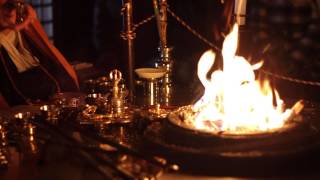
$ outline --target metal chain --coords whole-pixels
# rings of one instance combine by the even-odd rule
[[[214,49],[220,52],[221,52],[221,49],[204,37],[190,26],[183,20],[167,7],[167,10],[172,17],[184,27],[194,35],[197,37],[209,46]],[[303,80],[289,77],[277,74],[264,70],[259,70],[263,73],[274,77],[280,79],[296,83],[301,84],[307,85],[318,86],[320,87],[320,82],[310,81]],[[141,26],[149,22],[156,17],[154,16],[156,15],[151,15],[138,23],[133,25],[133,28],[132,33],[128,34],[122,33],[121,36],[124,39],[130,38],[134,38],[135,37],[135,33],[134,32]]]
[[[202,35],[192,28],[183,20],[179,17],[172,11],[167,6],[167,10],[171,16],[177,20],[180,24],[188,30],[194,35],[197,37],[212,48],[220,52],[222,50],[219,48],[214,44],[204,37]]]
[[[135,30],[131,30],[127,31],[122,31],[120,34],[120,36],[123,40],[128,41],[126,40],[131,40],[135,39],[136,35],[134,31]],[[125,3],[122,7],[120,11],[121,16],[124,16],[126,11],[127,11],[129,4],[130,3]]]
[[[197,31],[193,29],[184,21],[173,12],[167,6],[167,10],[173,18],[174,18],[183,26],[188,30],[194,35],[211,47],[215,49],[220,52],[221,52],[221,49],[219,48],[201,35]],[[264,70],[260,70],[261,72],[274,77],[280,79],[288,81],[293,82],[300,84],[316,86],[320,86],[320,82],[310,81],[303,80],[284,76],[277,74]]]
[[[309,85],[316,86],[320,86],[320,82],[310,81],[302,80],[289,77],[285,76],[284,76],[277,74],[264,70],[259,70],[263,73],[271,76],[276,78],[288,81],[300,84]]]
[[[136,35],[135,30],[136,32],[136,29],[142,25],[147,23],[151,21],[155,16],[156,15],[152,15],[148,17],[138,23],[133,25],[132,30],[133,31],[127,32],[122,32],[121,31],[120,36],[123,40],[134,39],[135,39]],[[122,9],[121,12],[123,11]]]
[[[135,39],[136,35],[137,34],[133,32],[135,31],[132,31],[128,32],[122,32],[120,33],[120,37],[124,40],[125,40],[132,39],[130,40]]]
[[[155,15],[152,15],[148,17],[138,23],[133,25],[133,31],[137,31],[135,30],[142,25],[143,25],[149,22],[154,18],[155,18]]]

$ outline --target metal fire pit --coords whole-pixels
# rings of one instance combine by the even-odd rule
[[[320,114],[320,106],[314,103],[306,102],[305,107],[301,114],[302,120],[280,129],[270,132],[238,135],[221,133],[217,134],[194,129],[180,124],[179,117],[174,115],[159,123],[153,123],[146,129],[144,138],[146,139],[148,148],[174,161],[180,165],[182,169],[188,172],[204,174],[241,175],[247,176],[250,175],[274,175],[275,172],[279,173],[293,173],[294,168],[299,168],[299,172],[312,169],[310,165],[314,161],[320,162],[320,126],[320,121],[317,119]]]
[[[185,145],[197,146],[201,146],[199,147],[206,146],[209,142],[209,145],[213,142],[209,140],[215,139],[215,141],[223,140],[228,142],[233,140],[238,142],[241,141],[253,140],[253,139],[257,140],[261,138],[264,139],[271,137],[293,130],[297,125],[301,124],[302,120],[302,116],[297,116],[291,119],[286,123],[285,123],[283,127],[266,131],[252,131],[244,133],[233,133],[226,131],[212,131],[204,129],[198,129],[194,126],[193,122],[189,122],[185,120],[185,112],[187,111],[192,112],[191,106],[184,106],[169,114],[166,125],[171,127],[167,129],[168,131],[173,130],[172,134],[180,131],[184,135],[185,133],[192,134],[192,138],[195,136],[201,138],[198,140],[205,139],[204,144],[197,142],[195,144],[191,144],[194,142],[187,141]],[[180,143],[184,143],[181,140]]]

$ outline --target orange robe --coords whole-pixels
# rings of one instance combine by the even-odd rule
[[[34,47],[36,47],[39,52],[40,50],[42,54],[47,57],[46,61],[48,61],[60,64],[63,69],[65,70],[66,74],[70,76],[78,91],[79,89],[79,84],[77,75],[75,71],[71,65],[70,65],[66,59],[61,53],[50,41],[40,22],[36,19],[29,23],[27,27],[22,30],[21,31],[24,37],[25,37],[32,43]],[[6,103],[5,98],[1,97],[1,91],[0,93],[0,108],[8,107],[8,103]],[[42,61],[40,58],[40,62]]]
[[[31,22],[28,27],[23,30],[22,31],[33,41],[36,46],[40,49],[52,60],[59,62],[65,69],[72,78],[76,84],[79,89],[79,84],[78,80],[77,75],[73,68],[68,62],[58,49],[51,43],[41,24],[38,20],[34,20],[36,21]]]

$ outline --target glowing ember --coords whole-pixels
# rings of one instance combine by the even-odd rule
[[[225,131],[238,134],[263,131],[267,131],[281,127],[290,119],[302,110],[303,106],[301,101],[297,102],[295,106],[291,109],[285,109],[284,104],[276,90],[273,90],[267,80],[261,81],[255,80],[254,70],[258,69],[263,65],[262,61],[253,65],[249,64],[244,57],[236,56],[237,45],[238,41],[238,27],[236,24],[231,32],[226,38],[223,44],[223,48],[222,52],[223,58],[223,70],[217,70],[212,73],[208,80],[207,75],[215,60],[215,53],[209,50],[203,54],[198,63],[198,76],[205,89],[204,95],[192,107],[192,115],[185,119],[190,122],[191,118],[195,128],[215,132]]]

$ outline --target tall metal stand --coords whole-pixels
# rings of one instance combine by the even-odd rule
[[[154,10],[157,22],[157,26],[160,40],[160,46],[162,50],[167,47],[167,0],[159,0],[160,8],[159,10],[159,8],[157,0],[153,0],[153,2]]]
[[[123,8],[122,6],[123,23],[123,27],[122,38],[127,41],[128,59],[127,66],[128,64],[128,71],[129,89],[129,99],[132,103],[134,100],[134,74],[134,42],[135,34],[133,31],[133,11],[132,0],[122,0]]]
[[[172,94],[172,75],[173,61],[171,56],[171,52],[172,48],[169,48],[167,42],[167,9],[168,3],[167,5],[167,0],[153,0],[153,2],[154,10],[157,22],[158,31],[160,40],[160,48],[159,46],[160,57],[158,62],[156,62],[156,67],[160,67],[164,68],[168,71],[167,72],[163,78],[162,81],[162,100],[161,100],[165,105],[169,105],[171,100]]]

